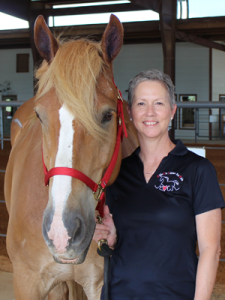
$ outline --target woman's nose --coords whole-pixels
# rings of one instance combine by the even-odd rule
[[[147,105],[147,109],[146,114],[150,116],[154,116],[155,114],[155,109],[154,105]]]

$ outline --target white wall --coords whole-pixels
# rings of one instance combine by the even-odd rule
[[[176,44],[176,90],[177,97],[179,97],[179,94],[197,94],[197,101],[209,101],[209,68],[210,70],[209,61],[209,49],[195,44],[182,42]],[[199,117],[199,135],[203,137],[197,139],[207,139],[203,136],[209,136],[209,113],[207,109],[203,109],[205,110],[200,110]],[[179,130],[179,129],[175,131],[176,138],[187,139],[194,139],[195,135],[194,130]],[[178,129],[179,127],[179,110],[178,112]]]
[[[31,49],[10,49],[8,50],[0,50],[0,84],[3,84],[7,79],[11,84],[11,89],[10,94],[17,95],[17,101],[25,101],[33,97],[33,62]],[[16,73],[16,53],[29,53],[29,73]]]
[[[209,49],[204,47],[189,43],[176,43],[176,93],[178,98],[179,94],[197,94],[197,101],[209,101]],[[118,87],[121,89],[124,99],[127,99],[127,94],[125,91],[128,87],[129,80],[141,71],[153,68],[163,70],[163,53],[161,44],[141,44],[139,45],[124,45],[118,56],[114,62],[114,71],[115,81]],[[204,111],[200,116],[202,123],[200,129],[200,135],[208,135],[208,111]],[[176,138],[190,139],[194,139],[194,130],[183,130],[176,130]]]
[[[186,94],[192,93],[197,95],[197,101],[209,101],[209,49],[201,46],[190,43],[177,43],[176,46],[176,93],[179,94],[185,93]]]
[[[212,101],[219,101],[219,97],[220,93],[225,95],[225,52],[220,51],[213,48],[212,53]],[[219,125],[219,123],[212,124],[213,135],[215,135],[219,136]],[[219,120],[219,109],[213,109],[212,112],[213,115],[217,116],[217,120]],[[221,114],[225,114],[225,109],[221,109]]]
[[[139,45],[133,44],[135,45],[123,45],[121,51],[113,63],[114,67],[114,74],[115,82],[118,87],[121,91],[124,98],[127,100],[127,94],[125,91],[127,90],[129,81],[136,75],[142,71],[154,68],[161,70],[163,70],[163,55],[162,48],[161,44],[137,44]]]
[[[212,72],[213,76],[212,85],[212,100],[215,101],[219,101],[219,94],[224,94],[225,96],[225,52],[214,49],[213,48],[212,55],[212,61],[213,67]]]
[[[176,94],[197,94],[197,101],[209,101],[209,49],[198,45],[183,42],[176,44]],[[114,62],[114,75],[116,84],[122,92],[124,99],[128,99],[126,91],[128,87],[129,80],[141,71],[153,68],[163,70],[163,57],[162,44],[155,44],[123,45],[122,49],[118,56]],[[10,81],[12,88],[12,92],[17,95],[18,100],[25,101],[33,96],[33,66],[31,49],[17,49],[13,50],[0,50],[0,84],[6,80]],[[213,52],[213,100],[218,98],[219,93],[225,94],[225,91],[223,78],[225,78],[225,53],[215,50]],[[30,69],[29,73],[16,73],[16,53],[30,53]],[[194,130],[175,130],[176,138],[189,139],[194,139]],[[200,134],[204,135],[208,135],[208,121],[209,119],[207,109],[200,117],[205,122],[200,130]]]

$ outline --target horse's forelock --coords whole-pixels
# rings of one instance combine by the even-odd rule
[[[36,72],[36,77],[38,80],[38,84],[37,99],[47,93],[50,89],[54,88],[61,104],[65,104],[71,113],[75,116],[76,120],[82,124],[90,134],[97,138],[103,138],[107,133],[96,123],[95,110],[95,104],[94,102],[96,90],[96,83],[101,72],[104,72],[106,66],[102,58],[102,51],[99,43],[82,39],[80,40],[72,40],[60,45],[59,49],[50,65],[45,60]]]

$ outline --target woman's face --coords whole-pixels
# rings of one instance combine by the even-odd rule
[[[139,137],[144,137],[153,138],[160,137],[166,135],[168,136],[168,128],[171,118],[173,118],[176,111],[176,105],[171,109],[168,92],[162,83],[158,81],[144,81],[137,86],[135,90],[133,101],[131,109],[128,107],[128,112],[130,116],[133,120],[134,125],[138,132]]]

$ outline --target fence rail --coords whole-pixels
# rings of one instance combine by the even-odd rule
[[[178,102],[177,100],[176,104],[178,109],[177,118],[176,122],[180,125],[176,127],[179,130],[190,130],[190,129],[194,130],[194,138],[196,143],[198,138],[218,138],[222,140],[225,136],[225,127],[223,128],[222,124],[225,124],[222,120],[222,109],[225,115],[225,102],[208,101],[208,102],[204,101],[188,102],[184,101]],[[181,113],[182,109],[193,109],[194,113],[194,123],[192,128],[181,128],[181,122],[180,118],[182,118]],[[217,113],[212,113],[213,108],[220,111]],[[211,128],[209,128],[208,124],[211,124]],[[219,121],[214,121],[213,117],[214,118]],[[207,108],[208,112],[205,111]],[[200,125],[202,126],[200,129]],[[178,119],[179,116],[179,121]]]
[[[194,102],[190,101],[191,102],[185,101],[177,101],[176,103],[179,113],[180,113],[180,110],[185,109],[193,109],[194,111],[194,138],[196,143],[198,138],[198,137],[205,138],[209,138],[209,133],[209,129],[203,128],[205,129],[201,129],[201,131],[208,132],[208,134],[204,135],[200,135],[200,128],[200,124],[204,124],[206,128],[207,126],[206,124],[212,123],[214,122],[210,122],[209,117],[211,114],[199,114],[200,110],[207,109],[219,109],[219,114],[217,115],[212,115],[218,117],[219,121],[218,128],[217,132],[219,129],[219,134],[216,138],[223,138],[222,129],[222,109],[224,109],[225,111],[225,102],[211,101],[198,101]],[[11,139],[7,138],[4,138],[3,133],[3,112],[2,108],[9,107],[19,107],[24,103],[26,102],[22,101],[0,101],[0,115],[1,121],[0,140],[2,148],[3,150],[4,145],[4,141],[8,141]],[[180,114],[179,116],[179,121],[178,119],[178,115],[176,121],[177,119],[180,126]],[[181,128],[177,128],[179,131]],[[225,137],[225,131],[224,133],[224,139]],[[185,130],[186,128],[182,128],[183,129]]]

